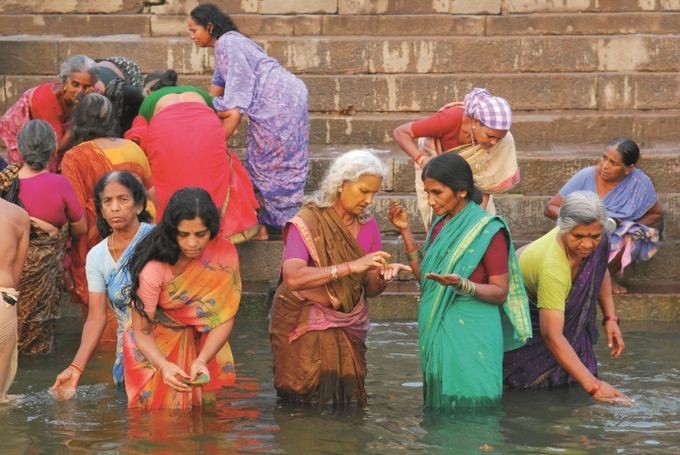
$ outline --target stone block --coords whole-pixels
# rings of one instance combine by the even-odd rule
[[[674,34],[680,27],[680,14],[674,13],[644,14],[634,13],[628,13],[554,14],[533,13],[535,14],[490,16],[486,17],[486,34],[490,36],[499,35],[598,35],[631,34],[647,33],[652,34]]]
[[[131,33],[147,36],[150,34],[149,17],[145,15],[120,14],[112,15],[85,14],[81,15],[67,14],[18,14],[14,15],[0,15],[0,35],[16,35],[20,34],[37,35],[61,35],[65,36],[104,35],[111,35],[120,34],[122,30]]]
[[[502,7],[502,0],[451,0],[450,5],[450,12],[454,14],[500,14]]]
[[[274,38],[260,41],[267,53],[278,61],[289,70],[295,72],[318,73],[362,73],[367,72],[368,63],[366,41],[357,39],[343,39],[325,38],[312,40],[303,38],[283,39]]]
[[[518,13],[529,13],[544,12],[548,13],[569,12],[622,12],[626,11],[633,12],[667,11],[675,11],[680,10],[680,5],[678,0],[504,0],[503,5],[503,13],[507,14]]]
[[[484,35],[485,22],[483,17],[471,16],[427,15],[323,15],[322,31],[325,36],[338,35],[400,36],[444,35],[449,36],[455,35],[478,36]]]
[[[14,36],[12,37],[0,37],[0,54],[2,57],[0,60],[0,74],[19,74],[34,75],[39,74],[50,75],[57,74],[59,66],[62,61],[59,57],[57,40],[53,38],[51,39],[44,37],[37,39],[33,37],[21,36]]]
[[[634,73],[622,74],[608,73],[597,76],[597,92],[598,108],[607,110],[620,109],[673,109],[679,105],[680,91],[680,76],[675,73]]]
[[[3,77],[3,88],[2,92],[5,103],[5,107],[3,111],[15,103],[26,90],[42,83],[51,81],[55,82],[59,80],[56,70],[53,76],[18,76],[8,75]]]
[[[283,36],[290,37],[295,36],[320,35],[322,17],[318,15],[296,15],[288,16],[280,15],[234,14],[230,16],[240,32],[249,37],[266,36]],[[151,15],[151,30],[153,36],[189,36],[187,25],[187,15],[171,15]]]
[[[34,0],[5,0],[0,3],[0,13],[13,14],[38,14],[47,13],[70,14],[103,13],[136,13],[141,12],[147,3],[143,0],[68,0],[56,1]]]
[[[303,0],[260,0],[259,13],[264,14],[312,14],[329,13],[333,14],[337,13],[338,7],[338,0],[317,0],[313,1]]]
[[[205,3],[210,3],[216,5],[224,14],[245,13],[254,13],[258,12],[259,4],[259,0],[164,0],[155,0],[152,2],[148,2],[147,11],[158,15],[169,14],[178,14],[189,15],[191,10],[200,4]]]
[[[409,0],[338,0],[338,14],[420,14],[443,13],[448,13],[450,6],[450,0],[421,0],[417,1]]]

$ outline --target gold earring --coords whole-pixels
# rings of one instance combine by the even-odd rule
[[[344,190],[343,189],[342,187],[339,187],[337,191],[340,193]]]

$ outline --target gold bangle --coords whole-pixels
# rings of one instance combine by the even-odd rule
[[[331,281],[337,281],[338,279],[338,274],[337,265],[334,265],[330,267],[330,275]]]
[[[418,260],[422,257],[421,253],[419,249],[414,250],[406,253],[407,258],[409,262],[417,261]]]

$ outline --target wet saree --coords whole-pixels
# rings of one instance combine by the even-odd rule
[[[201,258],[191,261],[181,273],[163,285],[155,314],[153,335],[160,350],[169,360],[188,372],[192,361],[197,357],[210,330],[233,318],[238,310],[241,294],[241,284],[237,253],[234,245],[219,236],[210,241]],[[223,387],[233,385],[236,379],[233,359],[229,342],[225,343],[208,365],[211,381],[206,385],[192,388],[192,392],[178,392],[170,388],[163,382],[161,374],[150,364],[136,347],[133,330],[129,328],[123,333],[123,350],[125,385],[128,398],[128,406],[134,408],[157,409],[161,408],[184,409],[200,406],[211,398],[215,391]]]
[[[512,134],[508,131],[505,137],[488,150],[481,147],[468,144],[461,145],[448,150],[442,150],[441,141],[436,138],[420,138],[418,142],[418,149],[427,156],[437,156],[444,153],[455,153],[465,158],[473,171],[474,183],[482,192],[490,194],[506,192],[519,183],[520,179],[520,172],[517,162],[515,142]],[[418,208],[425,226],[429,228],[433,213],[427,202],[427,198],[422,181],[422,170],[416,164],[415,180],[416,192],[418,200]],[[495,207],[491,196],[486,209],[490,215],[495,214]]]
[[[154,225],[145,223],[141,223],[137,233],[119,259],[115,266],[106,279],[106,293],[112,309],[116,317],[117,323],[117,336],[116,355],[113,367],[113,375],[114,383],[119,386],[124,384],[123,339],[123,335],[125,331],[131,330],[131,324],[132,320],[131,313],[132,310],[129,290],[131,286],[131,280],[127,266],[129,260],[137,243],[153,229]]]
[[[580,359],[592,374],[597,376],[597,365],[593,349],[599,335],[595,321],[598,295],[607,267],[607,253],[609,249],[609,242],[605,238],[594,252],[583,261],[566,300],[564,316],[564,335]],[[535,336],[523,347],[506,353],[503,363],[503,371],[504,383],[513,388],[525,389],[530,388],[545,389],[566,385],[574,381],[556,360],[541,336]],[[530,299],[531,320],[534,332],[540,335],[539,310],[534,300]]]
[[[66,243],[69,237],[69,226],[66,222],[54,236],[31,224],[30,237],[27,258],[21,278],[17,288],[20,294],[20,298],[17,306],[19,353],[23,355],[46,355],[52,353],[53,347],[56,320],[60,318],[60,311],[59,307],[64,287],[63,281],[64,273],[63,262],[66,249]]]
[[[426,273],[455,274],[468,278],[482,259],[494,235],[501,229],[510,232],[505,222],[500,218],[489,215],[474,202],[470,202],[446,224],[431,244],[432,227],[423,247],[425,251],[421,266],[421,302],[418,310],[419,340],[425,407],[450,409],[494,405],[499,402],[502,394],[502,360],[504,351],[520,346],[532,335],[527,298],[512,243],[509,238],[508,275],[508,297],[503,305],[490,304],[469,296],[458,295],[453,286],[444,286],[433,280],[425,278]]]
[[[279,398],[289,402],[342,407],[354,404],[361,406],[367,402],[364,381],[366,374],[366,337],[369,325],[367,305],[364,296],[364,283],[366,272],[341,278],[326,285],[332,308],[309,300],[297,292],[288,290],[281,279],[275,293],[269,330],[272,347],[275,385]],[[316,267],[324,267],[358,259],[366,254],[332,208],[321,209],[307,204],[289,221],[297,227]]]

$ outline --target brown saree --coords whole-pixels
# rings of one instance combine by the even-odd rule
[[[279,398],[291,402],[342,407],[354,404],[361,406],[367,402],[364,381],[366,375],[365,342],[368,325],[367,305],[363,296],[366,273],[349,275],[326,285],[332,308],[308,300],[299,293],[286,288],[285,283],[281,280],[275,294],[271,313],[270,336],[272,345],[275,385]],[[290,222],[298,228],[316,267],[325,267],[354,260],[364,256],[364,251],[344,225],[333,209],[305,205]]]

